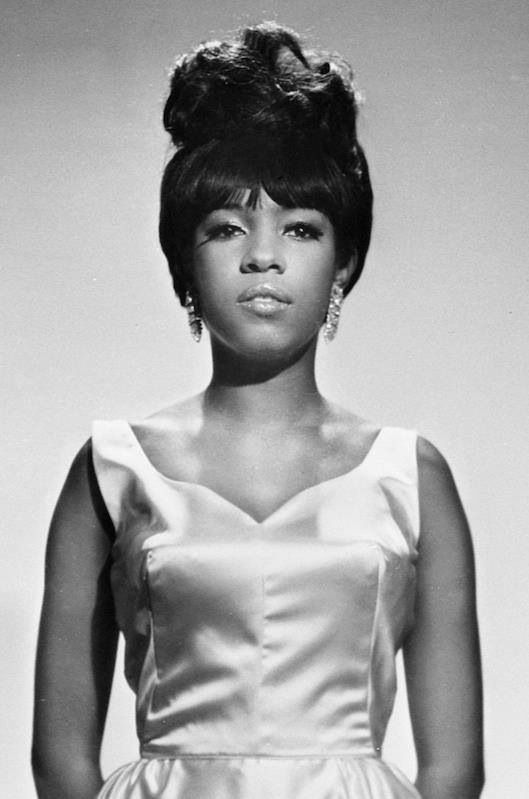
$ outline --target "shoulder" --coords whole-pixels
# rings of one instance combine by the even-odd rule
[[[422,466],[436,470],[445,471],[450,471],[446,458],[444,456],[436,446],[427,439],[417,434],[417,453],[418,463]]]
[[[453,562],[453,558],[470,559],[472,550],[471,537],[468,523],[459,493],[450,467],[444,455],[428,440],[418,436],[417,443],[418,483],[420,514],[420,541],[423,552],[444,552],[449,561]]]
[[[453,476],[449,465],[445,457],[436,446],[427,439],[417,434],[416,444],[417,464],[420,484],[423,490],[444,484],[453,483]]]
[[[423,437],[418,435],[416,446],[418,479],[419,485],[419,494],[422,505],[429,502],[434,496],[439,500],[442,495],[451,496],[454,500],[459,497],[451,469],[446,458],[435,445]]]
[[[89,485],[90,475],[92,468],[92,438],[90,437],[84,442],[75,455],[71,463],[64,485],[63,492],[73,493],[78,496],[84,494],[89,495]]]
[[[48,554],[55,552],[57,556],[62,552],[67,552],[71,546],[85,546],[85,542],[94,538],[100,530],[106,531],[102,521],[99,508],[97,484],[93,473],[92,452],[92,442],[89,438],[79,449],[73,458],[54,509],[51,521],[48,543]]]
[[[62,516],[79,521],[81,519],[90,525],[102,528],[107,536],[113,537],[113,527],[103,500],[94,468],[93,453],[93,442],[91,436],[81,446],[74,457],[71,464],[54,512],[54,520]]]

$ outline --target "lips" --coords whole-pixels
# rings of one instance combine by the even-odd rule
[[[266,319],[273,319],[284,314],[292,303],[292,299],[283,289],[271,284],[264,283],[254,285],[247,288],[238,296],[237,301],[238,305],[247,313],[257,318]]]
[[[255,300],[260,300],[287,304],[291,304],[292,301],[289,295],[282,289],[276,286],[269,284],[259,284],[249,287],[239,294],[237,298],[237,303],[248,303]]]

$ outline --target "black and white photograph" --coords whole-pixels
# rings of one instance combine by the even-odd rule
[[[529,9],[522,0],[361,0],[310,4],[305,2],[5,0],[1,12],[2,100],[1,372],[3,379],[3,509],[1,795],[18,799],[525,799],[528,791],[529,551],[529,224]]]

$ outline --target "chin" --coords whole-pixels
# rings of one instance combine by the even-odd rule
[[[230,358],[239,357],[245,361],[253,361],[257,367],[261,361],[264,365],[271,362],[278,363],[286,363],[291,362],[293,358],[304,353],[313,345],[319,334],[319,326],[310,325],[278,324],[264,323],[258,324],[246,324],[214,329],[213,325],[208,325],[214,358]]]
[[[270,332],[262,332],[237,343],[232,349],[239,353],[246,360],[253,360],[257,367],[259,363],[266,364],[284,364],[292,361],[309,349],[318,334],[305,338],[297,338],[293,340],[291,336],[281,335],[276,331]]]

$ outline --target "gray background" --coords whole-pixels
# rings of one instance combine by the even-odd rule
[[[1,27],[2,88],[1,335],[4,412],[2,417],[4,478],[1,483],[4,524],[2,535],[2,758],[0,785],[4,796],[34,797],[29,768],[32,674],[46,529],[52,508],[72,455],[88,435],[92,418],[137,418],[202,387],[209,371],[208,344],[193,345],[172,292],[156,237],[159,179],[169,150],[160,122],[167,71],[176,53],[247,22],[273,17],[350,58],[366,97],[359,130],[371,164],[376,200],[374,239],[363,279],[347,303],[338,339],[319,354],[321,386],[342,403],[377,422],[415,427],[440,447],[451,463],[474,529],[485,674],[488,784],[484,797],[523,798],[527,787],[528,646],[528,383],[527,170],[529,13],[523,0],[302,2],[133,2],[4,0]],[[103,758],[106,772],[136,755],[131,694],[118,677]],[[401,695],[385,754],[411,774],[414,768],[409,729]]]

